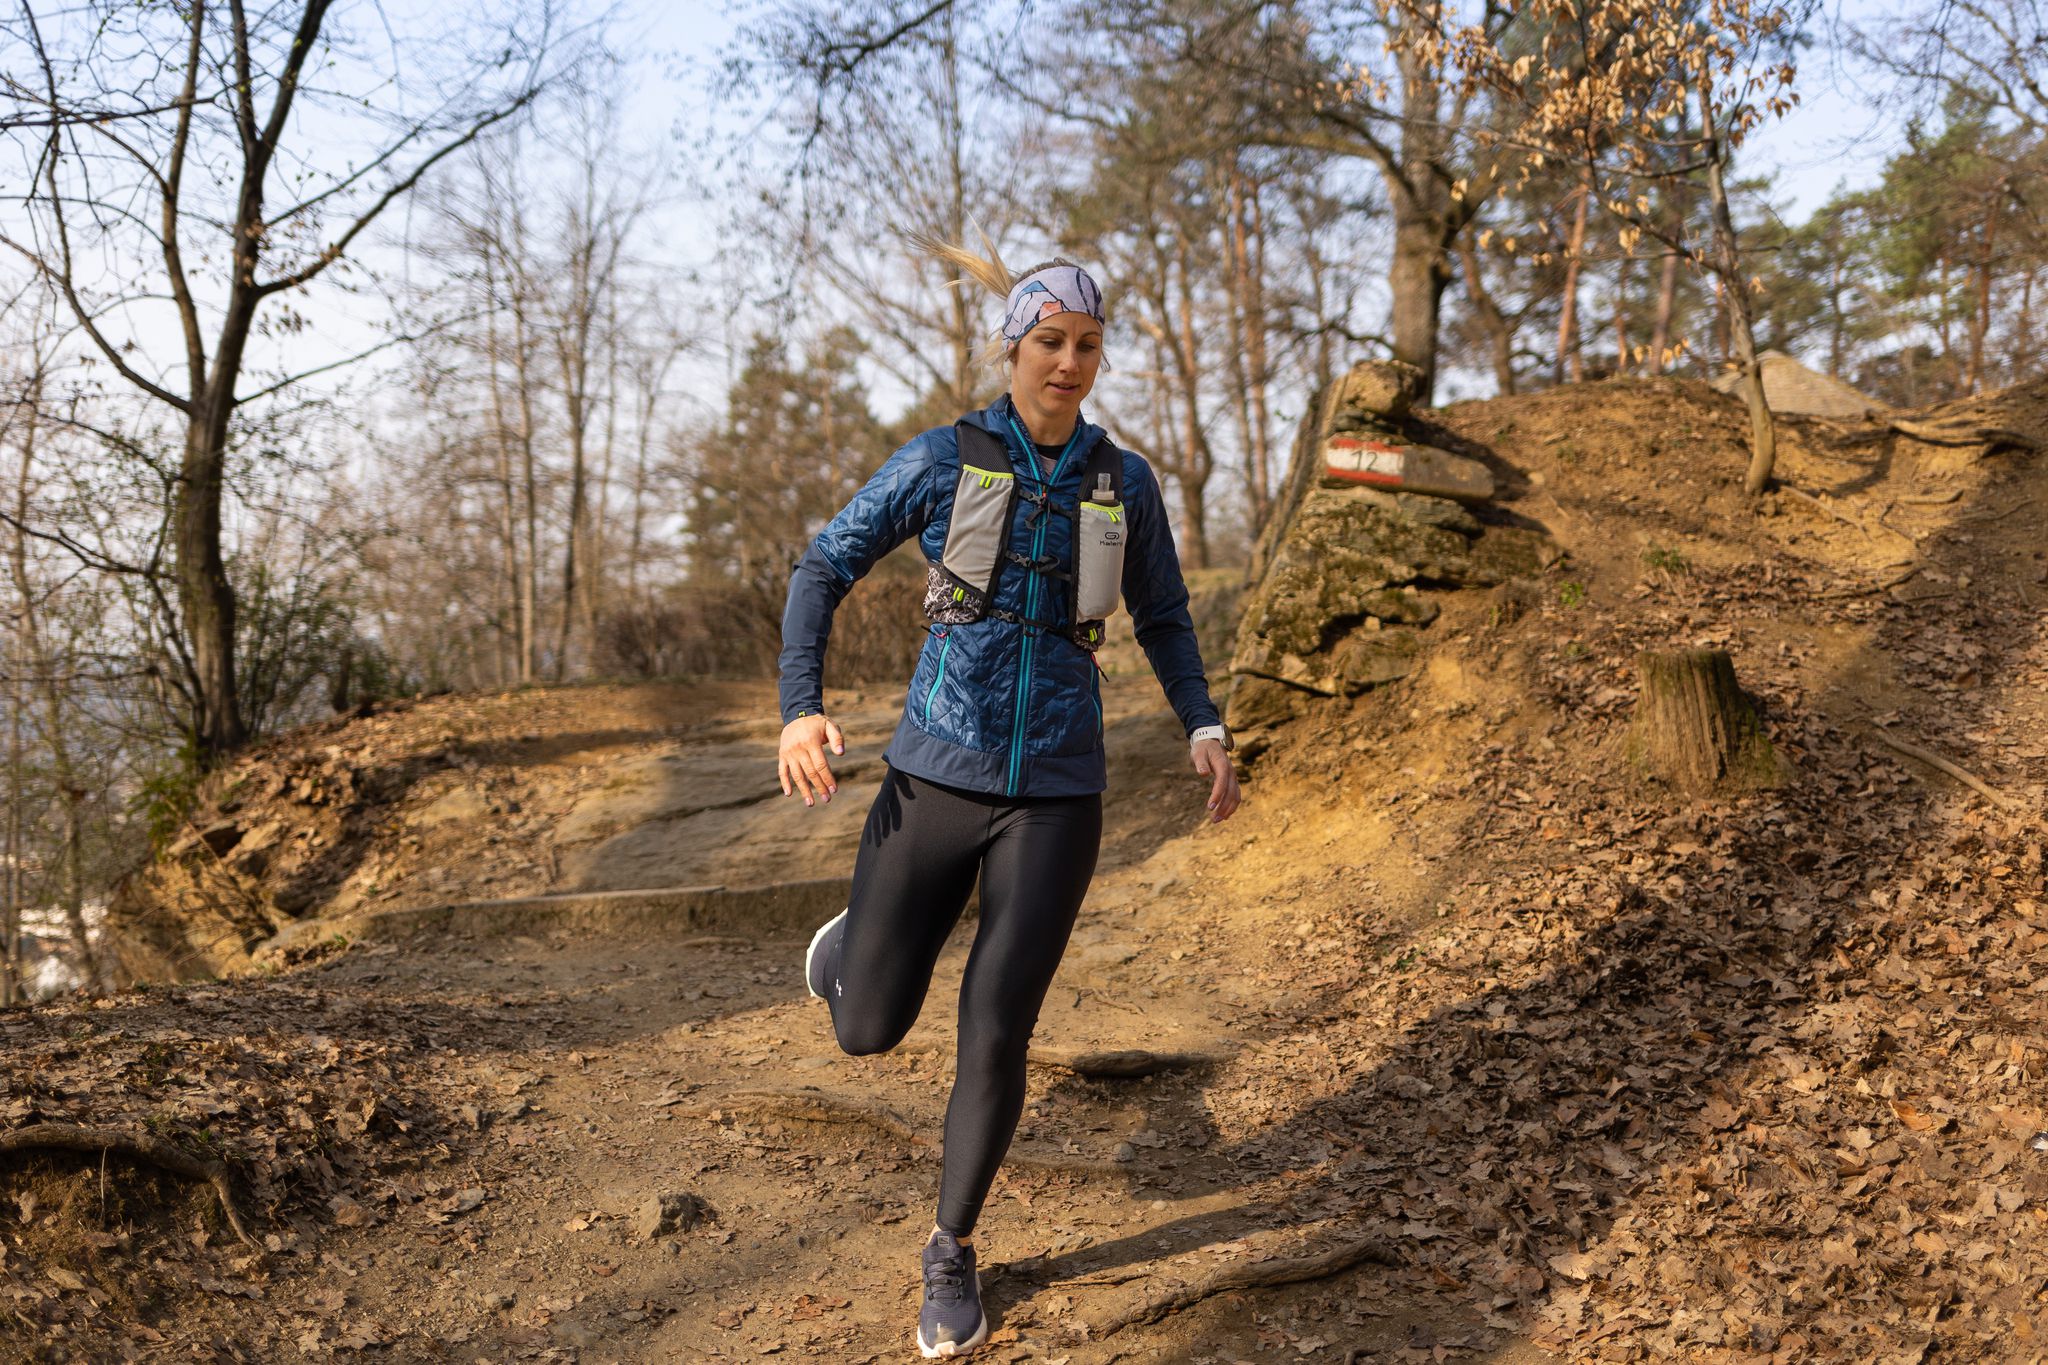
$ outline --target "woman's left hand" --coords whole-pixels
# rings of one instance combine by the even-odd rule
[[[1242,804],[1240,788],[1229,757],[1222,743],[1214,739],[1204,739],[1191,746],[1191,758],[1196,772],[1213,780],[1207,806],[1212,823],[1226,820]]]

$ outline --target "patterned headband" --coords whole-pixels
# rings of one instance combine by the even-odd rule
[[[1019,281],[1009,292],[1001,333],[1004,343],[1014,345],[1043,319],[1065,312],[1079,312],[1103,324],[1104,315],[1100,290],[1090,276],[1076,265],[1054,265],[1036,272]]]

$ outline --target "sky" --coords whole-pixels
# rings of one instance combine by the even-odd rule
[[[612,32],[625,62],[619,81],[626,123],[625,141],[647,165],[650,183],[662,184],[648,247],[664,270],[709,273],[729,230],[730,212],[745,189],[742,162],[751,158],[754,172],[771,175],[788,153],[770,112],[713,95],[714,78],[737,41],[741,25],[774,0],[706,0],[678,5],[651,0],[623,0]],[[1896,120],[1869,111],[1854,74],[1831,64],[1825,51],[1808,52],[1798,85],[1803,102],[1789,117],[1760,128],[1746,150],[1744,170],[1774,172],[1774,201],[1795,221],[1814,211],[1835,189],[1869,184],[1897,144]],[[289,340],[293,360],[309,365],[365,348],[382,338],[389,311],[382,289],[349,296],[326,290],[318,301],[320,327]],[[710,347],[686,368],[678,397],[702,418],[718,408],[747,324],[740,298],[721,298],[715,288],[698,294],[723,310]],[[418,228],[412,202],[385,215],[377,244],[363,244],[359,253],[391,285],[401,282],[407,262],[395,246]],[[1821,23],[1866,19],[1887,11],[1878,0],[1829,0]],[[179,354],[168,313],[140,328],[153,349]],[[398,6],[401,23],[430,22],[424,0]]]

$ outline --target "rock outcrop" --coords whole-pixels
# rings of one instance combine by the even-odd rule
[[[1557,548],[1544,532],[1487,509],[1493,479],[1481,462],[1418,444],[1408,423],[1415,389],[1405,366],[1368,362],[1345,376],[1304,424],[1279,512],[1259,548],[1231,665],[1234,679],[1228,718],[1234,731],[1247,736],[1292,717],[1306,700],[1353,696],[1414,672],[1425,655],[1429,629],[1441,615],[1445,595],[1540,573],[1558,557]],[[1386,452],[1387,468],[1398,471],[1403,460],[1457,475],[1448,483],[1470,491],[1463,501],[1355,482],[1356,473],[1330,474],[1331,443],[1343,446],[1353,467],[1359,443]]]

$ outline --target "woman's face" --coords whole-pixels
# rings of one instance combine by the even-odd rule
[[[1063,439],[1072,431],[1081,403],[1092,389],[1102,361],[1102,327],[1088,314],[1068,311],[1054,315],[1033,327],[1014,348],[1011,395],[1036,440],[1047,441]]]

